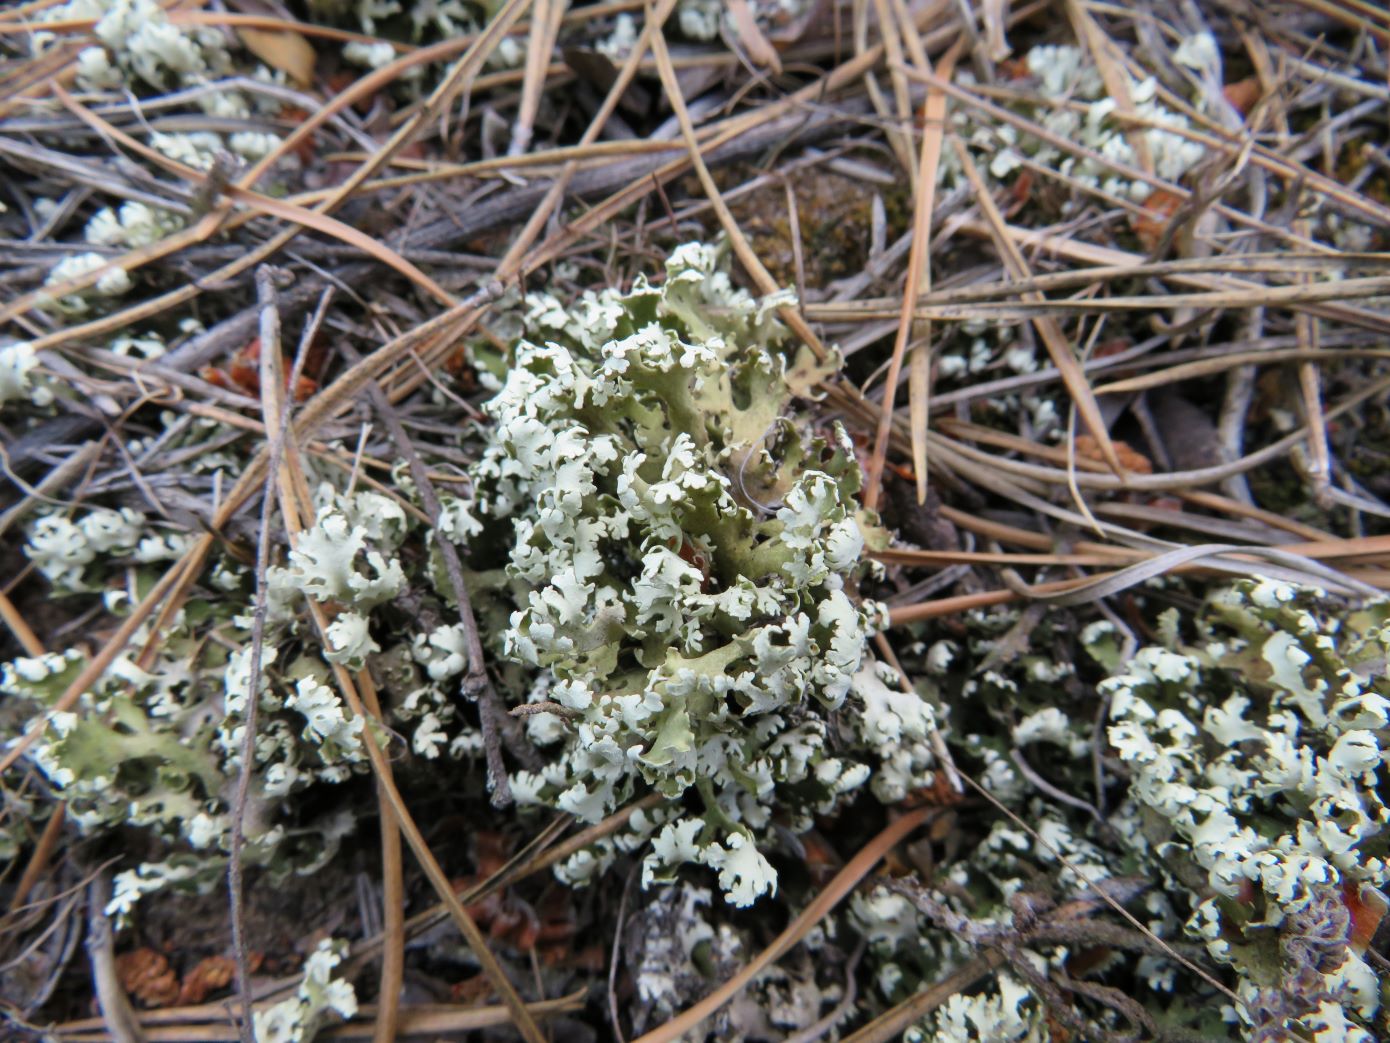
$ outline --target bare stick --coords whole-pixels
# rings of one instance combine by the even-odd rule
[[[263,659],[265,626],[268,609],[267,581],[270,547],[270,527],[274,504],[274,485],[281,461],[291,413],[287,404],[277,417],[267,408],[267,433],[273,432],[262,500],[255,569],[255,600],[240,769],[232,812],[232,831],[228,870],[230,910],[239,1000],[243,1012],[239,1031],[243,1043],[255,1043],[254,1034],[248,946],[244,926],[244,884],[241,861],[244,834],[243,827],[254,763],[258,702]],[[279,373],[280,327],[272,269],[263,265],[255,274],[261,310],[260,328],[262,388],[267,405],[280,397],[270,391]],[[301,367],[308,341],[307,336],[301,344],[295,366],[296,374]],[[321,314],[329,299],[324,295],[319,308]]]
[[[89,907],[89,924],[87,946],[93,970],[94,983],[103,1019],[110,1034],[119,1043],[144,1043],[146,1038],[141,1029],[119,980],[115,965],[114,936],[105,908],[110,899],[110,884],[109,871],[104,868],[92,879],[88,889]]]
[[[374,379],[365,386],[374,409],[382,419],[395,446],[406,460],[432,527],[450,585],[456,599],[468,654],[468,664],[463,685],[464,694],[479,705],[491,802],[495,808],[509,807],[513,801],[505,765],[502,758],[499,728],[502,715],[500,700],[486,672],[482,644],[457,549],[439,530],[441,504],[428,472],[396,411]],[[362,356],[346,344],[343,349],[354,363],[360,362]]]

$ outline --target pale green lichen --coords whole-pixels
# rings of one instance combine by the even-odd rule
[[[1040,45],[1029,50],[1024,60],[1039,101],[1024,106],[1027,115],[1052,134],[1083,146],[1102,160],[1078,156],[1005,123],[983,124],[964,111],[952,117],[954,123],[993,178],[1006,179],[1022,168],[1025,158],[1038,165],[1053,167],[1083,185],[1099,188],[1111,195],[1141,203],[1153,192],[1153,186],[1142,180],[1128,178],[1100,160],[1138,168],[1134,141],[1139,139],[1153,161],[1153,174],[1170,183],[1178,180],[1204,158],[1207,147],[1178,133],[1190,128],[1190,120],[1166,106],[1158,96],[1158,82],[1152,77],[1127,83],[1133,115],[1153,124],[1131,133],[1112,117],[1120,103],[1108,94],[1099,71],[1083,49],[1068,45]],[[958,159],[948,152],[943,156],[942,171],[948,185],[964,185],[964,174]],[[1086,103],[1080,113],[1071,102]]]
[[[45,305],[64,315],[74,317],[83,315],[90,310],[93,298],[118,297],[129,291],[132,285],[129,275],[122,267],[115,266],[99,275],[94,285],[87,290],[55,298],[49,297],[44,298]],[[90,251],[65,257],[54,265],[45,279],[44,286],[57,286],[70,280],[80,278],[106,266],[109,260],[105,255]]]
[[[302,981],[295,996],[254,1013],[254,1034],[258,1043],[308,1043],[328,1021],[339,1018],[350,1018],[357,1013],[357,999],[351,983],[333,976],[333,972],[345,959],[349,948],[347,943],[328,939],[321,942],[305,962]]]
[[[98,211],[87,224],[83,237],[92,245],[133,249],[149,246],[183,227],[183,221],[173,214],[136,201],[127,201],[118,208],[106,207]]]
[[[26,401],[40,408],[51,405],[55,398],[52,382],[35,371],[40,361],[32,346],[24,341],[0,347],[0,404],[16,401]]]
[[[54,714],[29,755],[83,834],[95,835],[120,827],[140,827],[170,847],[169,856],[118,875],[113,913],[124,918],[140,896],[167,886],[202,889],[220,878],[230,842],[232,793],[242,766],[244,722],[252,692],[250,669],[251,590],[246,567],[229,558],[219,561],[211,577],[215,600],[196,594],[167,622],[152,662],[136,661],[150,635],[148,625],[138,628],[129,646],[71,710]],[[319,520],[271,577],[271,615],[256,693],[260,711],[249,801],[243,821],[247,860],[268,867],[274,875],[313,872],[332,856],[357,817],[347,808],[308,823],[289,828],[290,799],[314,784],[344,782],[367,771],[363,718],[352,714],[331,682],[330,663],[359,667],[381,653],[371,631],[373,610],[405,587],[404,573],[393,553],[405,533],[405,514],[398,504],[373,492],[344,496],[326,485],[319,490]],[[120,616],[152,581],[148,564],[179,558],[191,537],[155,529],[139,511],[102,507],[40,514],[31,525],[25,551],[57,592],[101,597],[107,611]],[[53,705],[88,661],[85,652],[73,651],[15,660],[0,669],[0,692],[43,708]],[[450,713],[444,692],[418,688],[389,722],[393,726],[430,714],[435,732]],[[311,631],[297,636],[306,594],[333,609],[324,647]],[[192,448],[214,431],[186,425]],[[226,465],[209,453],[192,470]]]
[[[1008,974],[999,974],[994,989],[983,994],[969,995],[958,993],[950,997],[935,1016],[929,1029],[909,1031],[904,1038],[907,1043],[978,1043],[1045,1043],[1052,1039],[1044,1010],[1027,987]]]
[[[791,342],[774,312],[786,295],[759,301],[732,287],[715,251],[692,243],[675,251],[659,288],[640,277],[630,292],[589,293],[569,308],[545,294],[526,298],[524,339],[488,412],[496,424],[475,474],[476,492],[470,514],[453,523],[473,543],[503,546],[517,606],[497,641],[504,655],[539,672],[530,698],[555,702],[574,719],[562,727],[546,717],[531,717],[534,739],[560,748],[547,768],[512,779],[519,800],[548,802],[593,822],[649,787],[671,798],[698,789],[705,814],[666,824],[645,861],[644,880],[668,879],[685,862],[715,868],[729,900],[744,905],[775,887],[775,874],[752,840],[777,810],[797,829],[873,776],[875,791],[891,800],[931,777],[930,706],[878,670],[865,648],[882,610],[854,595],[866,543],[880,538],[872,518],[857,510],[858,469],[845,435],[837,429],[826,442],[786,417],[793,395],[805,395],[830,370]]]
[[[1259,1038],[1296,1019],[1317,1039],[1370,1039],[1381,993],[1374,972],[1349,945],[1352,918],[1385,908],[1380,890],[1390,881],[1385,828],[1390,819],[1382,794],[1390,732],[1390,692],[1384,665],[1390,646],[1390,604],[1326,611],[1316,595],[1275,581],[1244,583],[1212,598],[1196,621],[1197,640],[1180,643],[1175,613],[1164,623],[1169,645],[1144,648],[1100,689],[1111,698],[1110,740],[1132,774],[1130,794],[1143,811],[1144,828],[1131,839],[1169,877],[1171,893],[1190,893],[1189,933],[1202,940],[1213,957],[1237,971],[1242,1005],[1229,1013]]]

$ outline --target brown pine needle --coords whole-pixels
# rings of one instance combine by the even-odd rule
[[[864,505],[872,511],[878,507],[899,375],[910,334],[915,341],[910,392],[912,452],[919,504],[925,501],[927,485],[927,438],[931,325],[929,320],[912,320],[915,297],[930,291],[930,224],[935,195],[935,184],[944,133],[945,96],[938,90],[928,95],[923,112],[924,126],[915,199],[911,248],[897,335],[887,374],[876,436],[865,479]],[[959,39],[942,59],[939,72],[943,79],[949,79],[965,43]]]
[[[1046,317],[1037,317],[1033,322],[1087,429],[1095,440],[1106,462],[1116,476],[1123,476],[1124,472],[1093,393],[1069,341],[1056,320]],[[976,199],[1006,268],[1014,279],[1025,280],[1031,275],[1022,253],[1007,232],[1005,223],[969,152],[959,139],[953,138],[955,149],[974,191]],[[1026,292],[1020,295],[1024,301],[1040,301],[1042,296],[1034,292]],[[1085,514],[1083,502],[1079,506]]]

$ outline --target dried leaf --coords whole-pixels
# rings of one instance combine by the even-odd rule
[[[1224,86],[1223,91],[1224,98],[1243,116],[1248,115],[1263,94],[1262,88],[1258,76],[1253,75]]]
[[[260,397],[261,385],[259,366],[261,342],[259,337],[254,337],[247,345],[235,352],[224,367],[210,366],[204,367],[199,374],[202,379],[218,387],[238,392],[254,398]],[[302,375],[296,381],[293,395],[295,402],[304,402],[318,390],[318,383],[314,380]],[[313,366],[321,356],[319,345],[311,345],[308,361]],[[290,360],[286,359],[286,385],[291,377],[288,371]]]
[[[1138,474],[1153,474],[1152,463],[1147,457],[1135,450],[1123,441],[1112,441],[1115,451],[1122,465],[1127,471]],[[1104,456],[1096,439],[1089,435],[1083,434],[1077,436],[1075,440],[1076,453],[1079,457],[1101,463],[1105,462]]]
[[[178,999],[180,991],[177,976],[164,955],[150,948],[143,947],[116,957],[116,969],[123,989],[147,1007],[165,1007],[173,1005]]]
[[[1368,887],[1363,890],[1362,885],[1348,881],[1344,884],[1343,893],[1344,902],[1350,915],[1351,922],[1348,941],[1357,954],[1364,954],[1387,912],[1387,902],[1378,891]]]
[[[288,31],[271,31],[239,26],[236,31],[243,45],[257,58],[273,68],[287,74],[298,88],[307,88],[313,83],[316,53],[305,37],[297,33]]]
[[[232,958],[224,956],[212,956],[202,960],[186,975],[179,992],[178,1005],[190,1005],[203,1003],[209,993],[226,987],[232,982],[235,972],[235,963]]]
[[[1136,235],[1146,250],[1153,251],[1159,245],[1170,221],[1184,203],[1184,197],[1165,189],[1156,189],[1147,197],[1142,205],[1142,214],[1131,216],[1131,225]]]

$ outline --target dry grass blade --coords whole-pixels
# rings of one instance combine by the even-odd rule
[[[1107,93],[1115,101],[1117,112],[1132,116],[1135,108],[1129,85],[1130,81],[1117,56],[1115,44],[1107,37],[1088,9],[1084,0],[1065,0],[1066,12],[1075,34],[1085,45],[1105,85]],[[1127,136],[1138,166],[1151,175],[1154,169],[1153,159],[1142,131],[1131,127]]]
[[[1381,591],[1344,573],[1282,549],[1224,544],[1198,544],[1161,554],[1072,590],[1061,592],[1043,592],[1032,596],[1055,605],[1079,605],[1115,594],[1151,579],[1200,562],[1207,567],[1248,577],[1269,576],[1276,578],[1292,577],[1303,586],[1316,586],[1321,582],[1340,594],[1353,597],[1376,598]],[[1271,570],[1271,564],[1285,567]]]
[[[283,467],[290,418],[285,398],[279,322],[272,272],[264,267],[257,272],[258,303],[261,309],[260,336],[263,349],[260,360],[262,418],[268,438],[268,475],[263,492],[256,549],[254,610],[241,748],[241,762],[232,803],[230,848],[227,874],[237,986],[242,1014],[240,1029],[244,1043],[255,1043],[251,990],[249,944],[245,935],[244,890],[242,852],[245,841],[244,826],[255,760],[266,622],[269,608],[268,577],[275,484],[286,485]],[[297,520],[282,494],[282,513],[287,529]]]
[[[1099,385],[1094,389],[1097,395],[1130,393],[1182,382],[1223,372],[1240,366],[1261,364],[1268,365],[1286,362],[1311,362],[1358,358],[1376,359],[1390,358],[1390,349],[1358,348],[1309,350],[1302,348],[1291,348],[1246,352],[1232,352],[1216,357],[1177,365],[1142,375]]]
[[[1146,259],[1140,255],[1080,241],[1048,231],[1005,226],[1005,233],[1020,249],[1037,250],[1069,261],[1109,268],[1127,263],[1141,264]],[[1245,304],[1256,307],[1265,295],[1288,292],[1297,295],[1313,293],[1319,284],[1305,289],[1296,287],[1271,287],[1230,276],[1175,273],[1170,277],[1174,283],[1203,289],[1247,292]],[[1322,298],[1329,303],[1300,303],[1299,308],[1313,315],[1382,333],[1390,332],[1390,318],[1381,312],[1332,302],[1338,300],[1335,289]],[[994,232],[990,224],[966,220],[959,225],[961,233],[992,239]],[[1081,311],[1087,306],[1076,303],[1075,307]]]
[[[67,804],[59,803],[52,811],[23,871],[12,892],[8,910],[11,916],[22,910],[35,885],[50,871],[50,860],[59,843],[67,817]]]
[[[511,0],[479,37],[449,41],[414,53],[367,76],[303,122],[282,144],[249,170],[235,187],[248,191],[278,158],[309,138],[315,129],[348,104],[386,86],[410,67],[462,51],[466,52],[420,113],[401,127],[388,143],[316,207],[318,213],[330,212],[384,165],[438,109],[442,108],[481,66],[521,12],[523,0]],[[188,285],[116,314],[59,331],[32,341],[36,351],[83,337],[100,335],[165,312],[194,298],[200,291],[199,285]],[[212,273],[204,282],[211,284],[230,280],[272,256],[294,238],[301,224],[296,223],[260,246]],[[206,235],[224,219],[231,206],[230,199],[219,206],[197,226]],[[67,292],[93,283],[107,267],[88,274],[85,278],[49,288],[46,293]]]
[[[1362,0],[1293,0],[1297,5],[1326,16],[1376,38],[1382,47],[1390,47],[1390,27],[1390,19],[1387,19],[1386,11]],[[1375,25],[1372,21],[1380,21],[1383,25]]]
[[[780,75],[782,71],[781,62],[776,50],[763,33],[756,20],[748,0],[728,0],[727,7],[739,40],[747,51],[750,59],[757,65],[768,70],[775,75]]]
[[[1198,309],[1213,312],[1253,307],[1285,308],[1309,315],[1316,315],[1316,306],[1325,302],[1383,297],[1390,289],[1390,276],[1366,276],[1334,282],[1303,283],[1259,288],[1252,284],[1221,287],[1202,293],[1175,293],[1151,295],[1119,295],[1090,300],[1086,299],[1050,300],[1029,289],[1030,298],[1024,303],[984,300],[959,303],[942,303],[937,295],[926,295],[926,301],[909,310],[920,319],[1014,322],[1069,314],[1094,315],[1127,312],[1150,312],[1165,307]],[[838,318],[849,314],[861,319],[885,317],[891,312],[887,305],[859,301],[860,307],[851,308],[838,305],[814,306],[808,311],[819,318]],[[1029,280],[1037,284],[1066,285],[1075,279]],[[1316,349],[1303,347],[1304,353],[1316,353]]]
[[[20,22],[51,8],[65,2],[65,0],[30,0],[30,2],[18,4],[6,11],[0,11],[0,24],[8,22]]]
[[[1257,145],[1253,140],[1238,137],[1218,127],[1212,127],[1206,132],[1186,127],[1174,127],[1172,133],[1236,160],[1243,154],[1247,154],[1250,163],[1280,177],[1293,189],[1304,187],[1311,192],[1324,197],[1347,211],[1380,227],[1390,227],[1390,208],[1363,193],[1350,192],[1339,182],[1269,148]],[[1151,128],[1159,125],[1151,118],[1136,116],[1122,117],[1116,118],[1138,127]]]
[[[129,273],[161,259],[187,247],[204,241],[216,232],[221,222],[222,214],[210,213],[191,226],[164,238],[160,242],[131,250],[82,275],[48,285],[39,290],[19,295],[0,305],[0,322],[15,322],[31,309],[54,297],[77,292],[95,285],[103,275],[118,268]],[[75,339],[70,330],[63,330],[34,340],[44,349]],[[99,320],[100,325],[91,324],[97,328],[106,329],[110,320]]]
[[[177,26],[217,26],[236,30],[239,36],[244,29],[258,30],[267,34],[292,34],[343,42],[357,42],[369,44],[385,43],[399,51],[410,52],[417,48],[371,35],[269,15],[177,9],[166,12],[168,23]],[[21,21],[8,23],[0,20],[0,36],[8,34],[28,34],[41,31],[60,34],[73,33],[90,33],[100,21],[96,18],[72,18],[39,22]],[[248,50],[255,50],[248,44]]]
[[[1095,489],[1176,490],[1209,484],[1279,458],[1308,437],[1307,425],[1235,461],[1186,471],[1149,474],[1127,473],[1121,477],[1084,471],[1077,472],[1042,467],[1014,460],[995,457],[937,433],[932,433],[934,444],[958,459],[992,465],[999,471],[1023,478],[1036,479],[1055,485],[1075,484]],[[1326,419],[1331,420],[1346,414],[1364,402],[1384,394],[1390,387],[1390,375],[1358,390],[1325,412]],[[1012,436],[986,430],[971,433],[975,441],[1024,448],[1044,458],[1056,459],[1058,451],[1015,440]]]
[[[522,92],[508,153],[511,157],[524,154],[530,146],[535,116],[539,106],[560,19],[564,13],[568,0],[532,0],[532,22],[527,44]]]
[[[223,1043],[239,1039],[236,1027],[227,1023],[225,1008],[220,1003],[139,1012],[135,1015],[149,1043]],[[508,1025],[511,1014],[505,1006],[470,1006],[443,1004],[415,1004],[401,1010],[397,1038],[439,1038],[440,1034],[477,1031]],[[322,1029],[316,1039],[368,1039],[373,1037],[373,1028],[366,1022],[380,1014],[375,1004],[363,1004],[359,1009],[359,1020]],[[54,1028],[66,1043],[109,1043],[110,1036],[99,1031],[102,1027],[100,1019],[85,1019],[65,1023]],[[526,1005],[536,1019],[580,1012],[584,1006],[584,992],[580,990],[569,995]]]
[[[1363,579],[1343,569],[1332,569],[1314,559],[1324,557],[1331,559],[1365,558],[1372,563],[1386,563],[1390,545],[1377,543],[1351,548],[1342,545],[1348,541],[1336,541],[1331,545],[1319,543],[1288,545],[1279,549],[1231,545],[1213,545],[1183,548],[1113,572],[973,593],[890,608],[890,626],[900,626],[1025,599],[1044,601],[1062,606],[1086,604],[1129,588],[1156,575],[1192,573],[1255,576],[1278,574],[1308,585],[1328,584],[1352,597],[1378,597],[1390,588],[1379,574],[1372,574]],[[1205,558],[1222,556],[1219,568]],[[1286,563],[1286,568],[1271,568],[1271,563]],[[1087,560],[1078,554],[1077,565]],[[1069,561],[1058,555],[1058,564]],[[932,558],[921,552],[923,562]]]
[[[1145,262],[1139,255],[1076,244],[1074,254],[1066,259],[1095,263],[1095,267],[1049,273],[1021,281],[988,281],[920,295],[915,302],[915,315],[926,318],[977,318],[976,313],[937,311],[938,307],[1002,301],[1025,290],[1043,293],[1084,288],[1097,284],[1154,277],[1177,280],[1196,274],[1275,274],[1287,276],[1306,271],[1314,273],[1326,270],[1327,254],[1257,254],[1179,259],[1154,263]],[[814,303],[805,306],[809,317],[826,322],[896,317],[901,302],[898,298],[866,297],[855,300]],[[1289,291],[1290,287],[1264,286],[1242,281],[1216,280],[1193,284],[1190,280],[1184,284],[1214,287],[1240,296],[1225,298],[1230,307],[1252,307],[1264,302],[1259,292]],[[1038,307],[1073,307],[1094,312],[1114,306],[1113,301],[1131,301],[1134,308],[1158,306],[1158,296],[1115,296],[1098,303],[1081,300],[1074,302],[1047,301]],[[1339,255],[1341,261],[1369,268],[1390,265],[1390,254],[1367,253]],[[1381,295],[1386,284],[1373,281],[1364,285],[1365,296]],[[986,236],[983,223],[966,222],[961,226],[973,235]],[[1011,237],[1021,241],[1030,232],[1009,225]],[[1104,257],[1132,258],[1132,263],[1101,263]],[[1025,318],[1036,312],[1021,309],[1009,316]],[[1310,299],[1299,295],[1280,303],[1303,303]],[[1036,248],[1048,240],[1030,240],[1026,245]],[[1195,306],[1212,301],[1188,298]],[[1355,282],[1378,277],[1367,276],[1349,280]],[[1048,245],[1049,252],[1055,252],[1056,241]]]
[[[864,67],[862,74],[864,87],[876,112],[886,125],[885,136],[901,167],[911,177],[915,177],[910,136],[905,137],[903,132],[910,127],[910,121],[902,120],[894,121],[880,87],[873,63]],[[869,40],[869,0],[855,0],[853,7],[853,40],[857,57],[863,58],[870,49]],[[881,42],[876,49],[885,53],[887,46],[886,42]]]
[[[1079,566],[1112,565],[1119,559],[1124,560],[1143,556],[1143,552],[1111,547],[1103,552],[1089,552],[1024,554],[1003,552],[967,551],[937,551],[902,548],[874,552],[873,559],[887,563],[941,567],[961,563],[1006,565]]]
[[[489,948],[485,937],[453,891],[451,884],[429,848],[390,778],[389,762],[369,732],[364,732],[364,743],[381,787],[412,851],[470,947],[497,994],[504,1002],[512,1017],[512,1024],[529,1043],[545,1043],[546,1038],[540,1031],[534,1019]],[[349,679],[339,678],[339,684],[354,714],[365,715],[366,711]],[[323,634],[327,628],[327,620],[316,612],[315,623]]]
[[[636,75],[641,60],[650,49],[653,34],[660,32],[675,5],[675,0],[662,0],[655,9],[648,11],[641,34],[580,141],[578,149],[582,150],[596,145],[598,138]],[[499,263],[499,271],[509,274],[512,270],[525,271],[527,266],[523,260],[534,242],[561,202],[576,168],[575,159],[567,161],[543,199]]]
[[[406,940],[404,912],[407,900],[405,889],[400,826],[393,814],[384,786],[379,784],[377,794],[382,860],[382,905],[383,919],[382,964],[379,980],[378,1001],[373,1034],[374,1043],[388,1043],[398,1037],[401,1024],[400,1006],[404,981],[405,946]],[[377,720],[384,719],[375,684],[368,669],[357,672],[355,680],[367,711]]]
[[[907,80],[903,73],[904,55],[900,27],[888,0],[874,0],[874,8],[878,18],[877,27],[888,67],[896,113],[897,135],[902,153],[904,169],[914,193],[920,190],[919,165],[913,161],[913,109]]]
[[[31,657],[42,656],[45,652],[44,646],[31,627],[18,610],[8,596],[0,592],[0,618],[23,650]]]
[[[1163,123],[1161,128],[1192,142],[1226,154],[1234,161],[1248,151],[1250,164],[1283,177],[1290,185],[1306,187],[1379,226],[1390,226],[1390,210],[1360,193],[1348,193],[1335,181],[1263,149],[1254,148],[1251,141],[1214,130],[1209,132]],[[1099,153],[982,97],[983,89],[967,90],[910,67],[906,74],[921,83],[937,87],[973,111],[1041,140],[1066,154],[1084,158],[1116,174],[1169,194],[1184,205],[1195,203],[1195,193],[1150,174],[1140,168]],[[1337,252],[1326,245],[1299,237],[1289,229],[1255,219],[1246,212],[1215,203],[1211,210],[1223,217],[1303,249],[1319,249],[1328,254]],[[1135,116],[1126,121],[1147,128],[1161,129],[1155,120]],[[1077,248],[1093,248],[1091,244],[1075,242]]]
[[[406,840],[436,892],[442,900],[495,991],[511,1013],[513,1024],[527,1043],[546,1043],[546,1038],[488,945],[487,940],[457,895],[410,814],[395,784],[389,761],[369,729],[364,729],[361,736],[381,793]],[[304,520],[313,516],[313,506],[294,444],[286,445],[286,466],[280,474],[282,504],[292,541],[298,537]],[[333,664],[332,672],[338,688],[354,716],[368,717],[369,713],[353,680],[341,665]],[[328,635],[328,620],[321,606],[311,599],[308,604],[309,613],[325,647],[331,647]]]
[[[918,502],[924,504],[927,493],[928,470],[926,433],[930,422],[932,327],[929,321],[913,323],[914,346],[909,359],[909,419],[912,438],[912,459]],[[934,213],[937,177],[946,125],[946,97],[938,91],[929,90],[923,108],[922,168],[917,179],[917,203],[930,215]],[[913,24],[904,0],[894,0],[894,11],[913,62],[919,69],[930,70],[931,64],[917,27]],[[928,243],[922,259],[917,291],[919,295],[931,292],[930,221],[929,215],[924,233]],[[938,72],[949,80],[966,41],[963,36],[942,57]]]
[[[969,962],[940,982],[900,1003],[844,1039],[843,1043],[886,1043],[890,1040],[895,1040],[933,1011],[956,995],[964,992],[1005,963],[1004,957],[995,951],[990,952]]]
[[[106,911],[111,895],[109,870],[102,868],[88,886],[88,928],[87,949],[92,964],[95,993],[106,1026],[115,1043],[145,1043],[146,1039],[116,972],[114,934]]]
[[[387,142],[340,185],[334,195],[320,205],[319,210],[330,211],[350,196],[366,181],[377,173],[429,123],[442,115],[457,96],[466,89],[479,70],[520,16],[530,0],[506,0],[460,59],[448,72],[421,108],[395,131]],[[409,58],[414,62],[420,62],[422,55],[418,52]]]
[[[1022,590],[1007,588],[989,590],[924,601],[917,604],[891,607],[889,614],[890,626],[901,626],[933,619],[952,617],[965,612],[1006,604],[1024,599],[1029,595]],[[1026,588],[1028,593],[1035,594],[1070,591],[1093,580],[1093,576],[1035,583]]]

